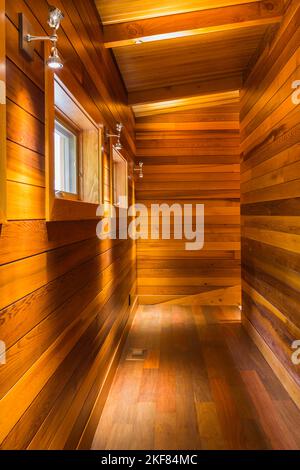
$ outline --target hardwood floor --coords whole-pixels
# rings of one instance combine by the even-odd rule
[[[161,449],[300,449],[300,412],[291,400],[254,344],[244,331],[239,321],[239,310],[232,308],[168,305],[140,306],[130,332],[116,376],[95,435],[92,448],[116,450],[133,449]],[[145,360],[125,360],[131,347],[147,349]]]

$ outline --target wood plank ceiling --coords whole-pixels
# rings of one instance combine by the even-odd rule
[[[105,47],[112,48],[129,94],[129,101],[137,117],[177,110],[189,109],[223,103],[232,103],[233,99],[238,100],[237,91],[241,88],[243,76],[265,38],[269,36],[281,20],[285,4],[284,0],[199,0],[153,0],[149,1],[131,0],[123,0],[117,3],[107,0],[95,0],[104,26]]]

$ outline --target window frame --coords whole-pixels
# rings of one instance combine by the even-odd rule
[[[111,157],[112,175],[112,181],[111,185],[112,189],[112,199],[114,207],[118,208],[119,209],[128,209],[128,162],[126,158],[122,155],[120,151],[111,146],[111,151],[112,159]],[[115,202],[115,165],[114,154],[115,154],[123,161],[121,162],[125,164],[125,191],[126,203],[126,207],[120,206],[116,200]]]
[[[103,202],[103,153],[102,149],[103,141],[103,124],[96,124],[92,117],[86,112],[81,104],[73,94],[76,90],[75,82],[71,82],[66,85],[50,68],[45,65],[45,137],[46,203],[46,221],[51,222],[60,221],[98,219],[96,214],[98,206]],[[60,192],[55,191],[55,144],[54,140],[55,124],[55,120],[65,120],[71,124],[72,132],[74,132],[74,122],[60,109],[55,106],[55,84],[56,82],[71,99],[81,112],[88,118],[95,128],[97,133],[98,145],[98,190],[99,188],[98,198],[99,202],[96,203],[84,201],[80,198],[83,193],[83,152],[82,135],[79,136],[79,150],[81,154],[78,167],[78,189],[79,197],[70,193]],[[82,129],[78,129],[80,134],[82,134]],[[48,45],[45,48],[46,55]]]

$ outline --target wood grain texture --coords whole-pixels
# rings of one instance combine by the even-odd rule
[[[211,291],[189,296],[183,297],[165,302],[166,304],[171,305],[175,304],[178,305],[221,305],[230,306],[228,305],[236,306],[241,303],[241,287],[239,283],[237,286],[230,287],[219,289],[215,289]],[[232,283],[235,281],[229,278],[228,283]],[[224,279],[220,279],[219,282],[224,284]],[[240,282],[240,278],[236,278],[235,282]],[[213,278],[210,282],[217,284]]]
[[[300,375],[299,366],[294,365],[291,358],[293,352],[292,343],[300,338],[299,289],[300,284],[299,265],[299,207],[300,159],[299,106],[293,104],[292,97],[293,90],[292,83],[299,75],[299,27],[300,13],[299,2],[292,0],[277,34],[265,50],[250,73],[241,93],[241,145],[242,149],[241,180],[242,242],[243,312],[245,323],[268,360],[292,396],[296,398],[300,395]]]
[[[97,429],[93,443],[92,449],[169,450],[237,450],[300,449],[299,425],[300,413],[253,342],[246,333],[240,323],[240,313],[236,308],[166,305],[140,306],[136,316],[125,347],[121,362]],[[147,350],[146,359],[141,361],[125,360],[131,348],[142,348]]]
[[[246,3],[250,2],[247,0],[165,0],[147,0],[142,3],[138,0],[122,0],[116,9],[110,0],[96,0],[96,4],[100,12],[103,24],[107,24],[123,22],[148,18],[153,18],[161,16],[170,15],[201,10],[206,10],[210,8],[217,8]],[[252,0],[252,2],[257,2],[257,0]]]
[[[47,88],[53,77],[44,65],[46,51],[40,42],[35,43],[34,62],[27,62],[18,49],[18,13],[24,13],[32,25],[33,34],[45,34],[49,6],[47,0],[0,0],[0,37],[0,81],[6,68],[6,132],[1,108],[0,141],[6,138],[7,162],[0,144],[0,187],[1,195],[0,226],[0,339],[7,345],[7,364],[0,367],[0,449],[89,449],[103,409],[93,448],[208,449],[300,449],[299,411],[240,325],[240,310],[225,307],[240,302],[242,259],[243,322],[295,402],[300,385],[299,367],[291,363],[291,343],[300,337],[300,263],[299,259],[300,223],[300,139],[299,108],[291,101],[292,81],[299,79],[300,9],[298,0],[291,0],[278,30],[259,23],[202,35],[117,48],[114,55],[106,47],[94,0],[56,0],[56,6],[66,14],[59,33],[59,51],[65,65],[59,76],[100,129],[113,131],[118,121],[124,125],[121,139],[129,170],[141,160],[144,164],[144,180],[129,180],[128,202],[157,203],[205,203],[205,242],[203,250],[186,252],[184,240],[101,240],[97,239],[95,213],[100,191],[104,202],[113,201],[112,141],[88,142],[87,147],[103,144],[101,191],[90,184],[87,195],[90,201],[88,216],[81,201],[55,200],[55,222],[47,223],[48,190],[54,172],[49,171],[49,117],[54,116],[53,96]],[[242,11],[281,5],[280,1],[205,0],[151,1],[122,0],[116,9],[114,1],[96,0],[106,25],[159,18],[160,25],[169,21],[167,16],[199,11],[229,7]],[[103,408],[137,304],[137,293],[141,303],[165,305],[143,307],[138,313],[107,408]],[[138,363],[124,361],[128,346],[148,349],[146,361]],[[230,15],[234,24],[244,19]],[[128,102],[135,105],[136,120]],[[241,77],[246,79],[240,93]],[[177,226],[171,222],[171,235]]]
[[[5,21],[5,0],[1,0],[0,5],[0,196],[0,224],[6,220],[6,193],[5,189],[6,183],[6,113],[6,59],[5,46],[6,42]]]
[[[182,98],[174,99],[167,101],[164,95],[164,101],[155,102],[155,103],[150,102],[145,104],[136,104],[132,106],[132,108],[136,117],[155,115],[158,114],[173,113],[177,111],[191,110],[203,108],[213,107],[237,103],[239,98],[239,85],[233,82],[229,87],[229,90],[219,93],[207,93],[202,95],[199,88],[197,96],[193,96],[188,98]],[[182,89],[182,86],[179,86],[178,88]],[[191,86],[191,95],[193,90]]]
[[[240,89],[242,85],[242,78],[240,73],[226,78],[211,80],[209,82],[205,81],[199,81],[195,83],[190,83],[186,85],[168,86],[165,87],[139,91],[130,93],[128,99],[130,105],[134,105],[160,102],[164,100],[170,101],[171,100],[176,100],[189,97],[218,93],[222,93],[230,91],[235,91]]]
[[[57,213],[61,215],[59,222],[46,223],[45,202],[45,164],[45,76],[43,47],[37,42],[32,64],[25,60],[18,50],[18,13],[23,12],[32,24],[34,34],[44,34],[45,19],[49,13],[47,1],[17,0],[6,4],[6,18],[2,14],[2,1],[0,21],[5,20],[7,39],[6,56],[7,78],[7,207],[8,221],[1,226],[0,245],[0,337],[7,345],[7,364],[0,369],[0,449],[75,449],[83,438],[86,443],[91,441],[109,385],[116,367],[116,361],[135,308],[136,274],[136,249],[134,241],[106,240],[100,241],[96,236],[96,204],[91,204],[91,220],[64,221],[63,215],[67,209],[71,218],[80,218],[82,207],[75,202],[66,208],[63,201],[58,202]],[[92,1],[72,2],[65,0],[55,4],[65,12],[64,26],[60,31],[60,52],[66,63],[60,76],[98,124],[113,129],[116,122],[122,121],[124,125],[123,145],[126,158],[132,163],[134,156],[134,120],[132,112],[127,105],[127,95],[111,53],[104,48],[96,10]],[[112,190],[109,177],[107,182],[108,196]],[[133,188],[130,183],[129,198],[134,198]],[[97,200],[91,187],[90,199]],[[101,62],[101,69],[95,67]]]
[[[131,46],[126,46],[113,49],[127,88],[129,92],[193,83],[200,81],[209,81],[217,78],[222,79],[245,71],[249,61],[256,50],[266,31],[267,26],[258,26],[253,28],[249,27],[241,30],[231,30],[189,37],[170,39]]]
[[[141,303],[160,303],[165,301],[180,302],[204,302],[218,301],[221,289],[240,285],[240,212],[239,201],[240,193],[239,156],[235,161],[235,156],[239,151],[239,126],[237,105],[229,105],[192,111],[137,118],[137,161],[144,161],[144,178],[136,183],[136,200],[145,204],[150,209],[152,203],[204,204],[205,222],[205,238],[204,249],[197,251],[185,251],[185,240],[174,240],[174,222],[171,218],[171,240],[138,240],[137,246],[138,264],[138,292]],[[239,303],[235,294],[230,301],[230,292],[224,297],[229,304]],[[211,292],[209,298],[205,294]]]
[[[248,69],[248,65],[253,63],[262,46],[274,32],[282,18],[285,5],[283,0],[260,1],[256,0],[248,2],[230,0],[209,2],[205,1],[180,1],[144,2],[142,7],[134,0],[124,0],[118,6],[117,12],[106,0],[98,0],[96,4],[104,25],[105,44],[107,48],[112,48],[129,94],[129,103],[133,104],[136,116],[155,114],[163,112],[172,112],[176,109],[184,110],[198,108],[205,99],[208,106],[224,105],[230,103],[229,96],[221,98],[223,93],[238,92],[242,85],[242,80]],[[215,104],[212,93],[221,95],[215,97]]]

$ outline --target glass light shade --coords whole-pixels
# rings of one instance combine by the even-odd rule
[[[114,146],[115,149],[118,150],[122,150],[123,147],[120,141],[118,141]]]
[[[46,62],[48,66],[52,69],[56,69],[55,70],[63,68],[63,64],[61,58],[60,58],[56,47],[53,47],[50,55]]]
[[[60,25],[61,20],[64,18],[64,14],[57,8],[53,7],[50,7],[50,9],[48,23],[51,28],[58,29]]]

